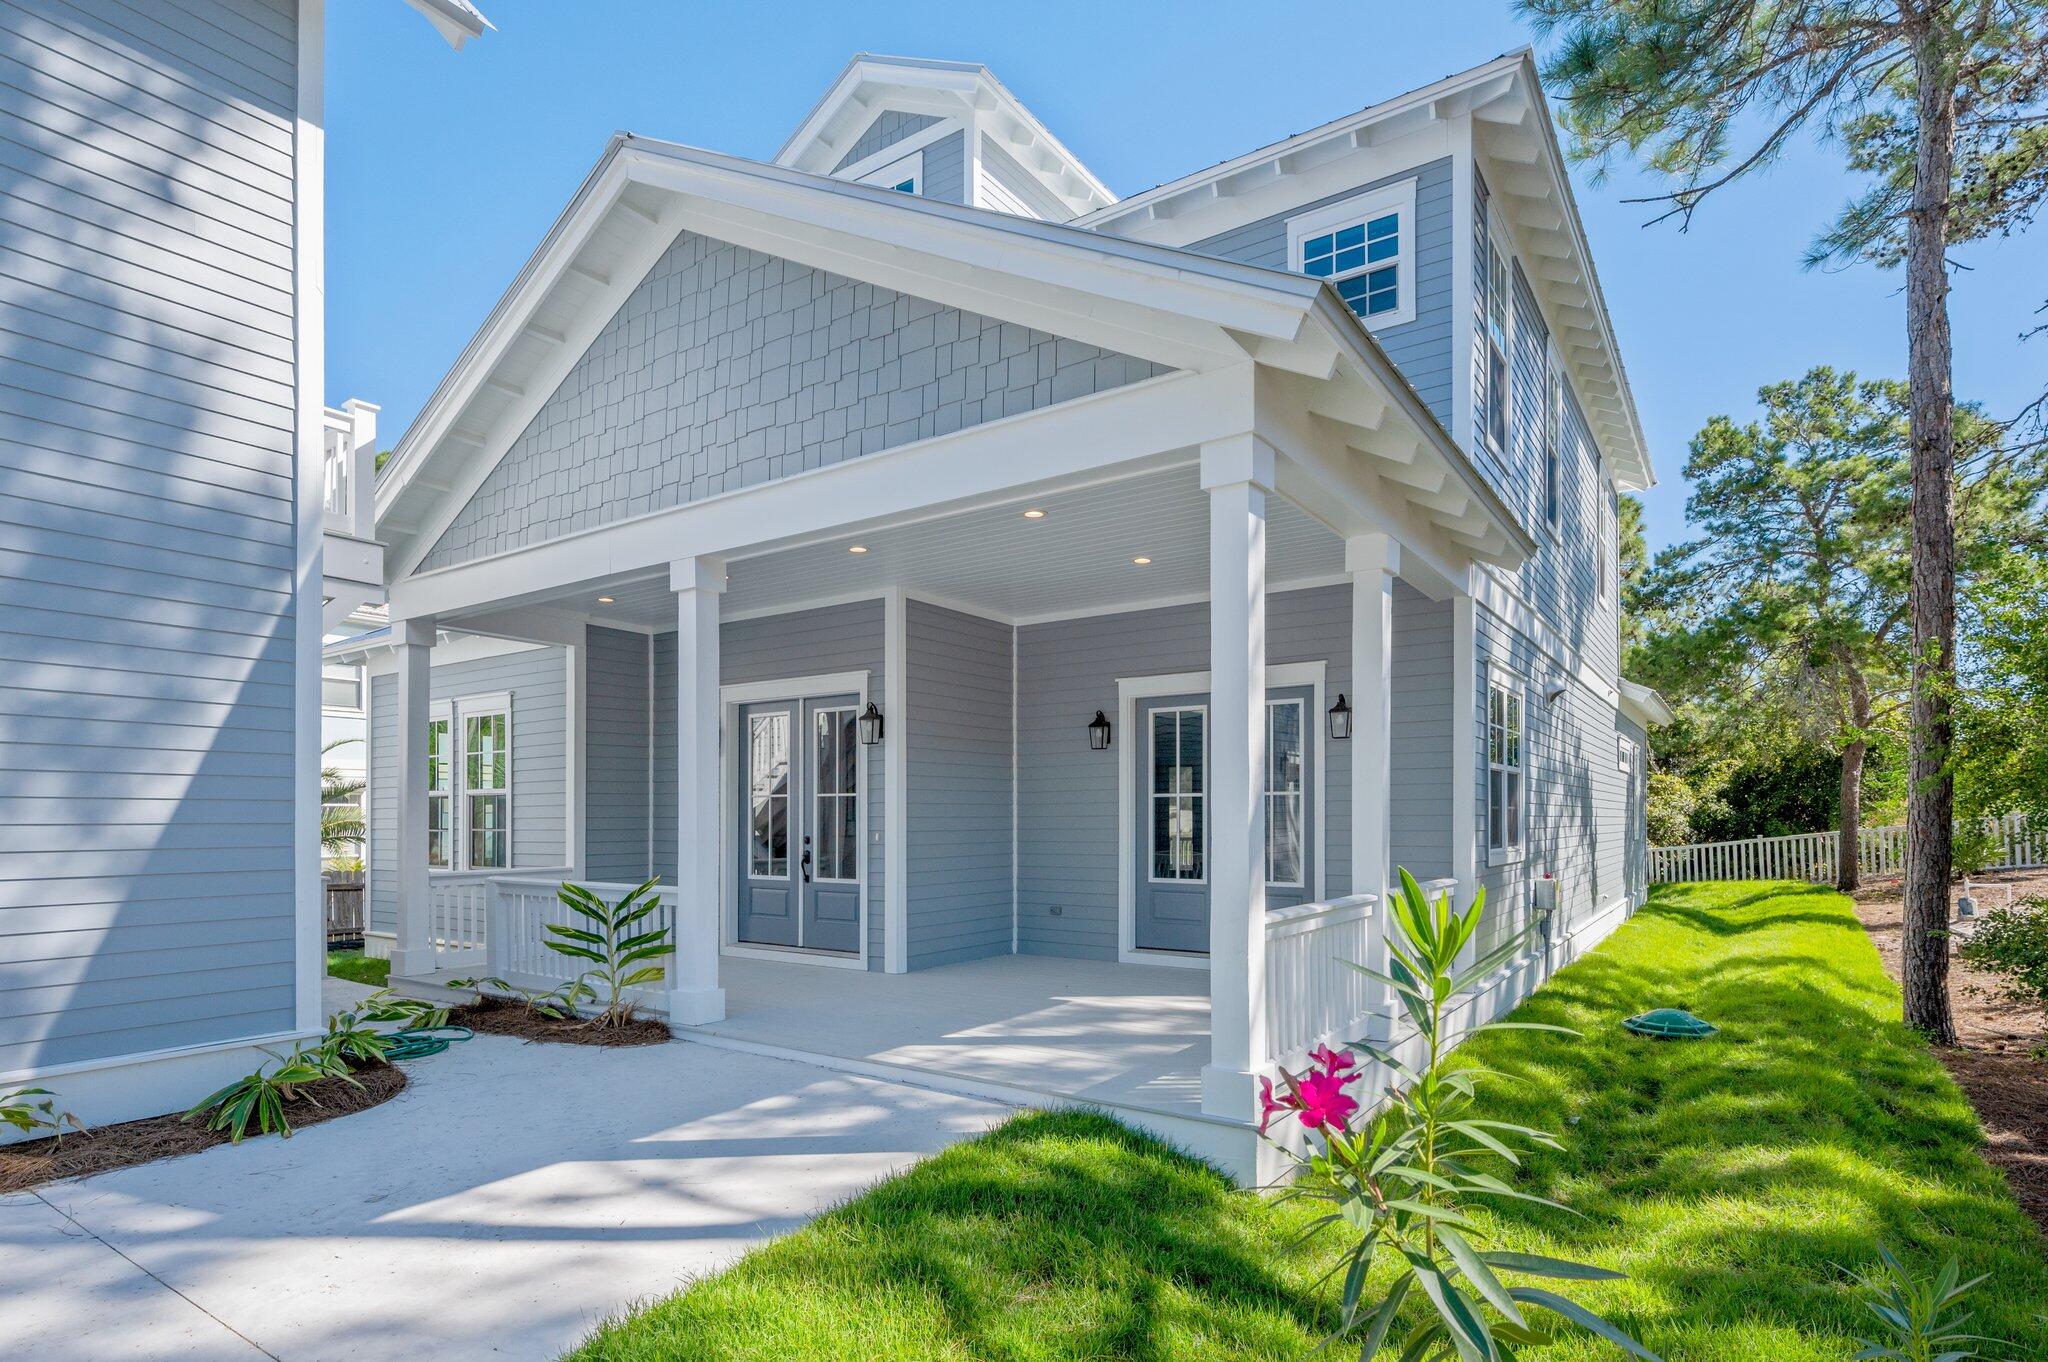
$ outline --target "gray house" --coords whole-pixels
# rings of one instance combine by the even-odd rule
[[[858,56],[768,164],[624,134],[615,138],[398,447],[376,490],[392,626],[335,654],[370,666],[372,941],[415,989],[484,970],[530,988],[567,977],[540,940],[565,877],[616,892],[656,876],[677,952],[647,1004],[695,1040],[1031,1100],[1095,1102],[1251,1172],[1256,1079],[1330,1036],[1404,1039],[1380,991],[1337,961],[1376,958],[1393,866],[1492,903],[1492,938],[1539,924],[1529,949],[1478,998],[1475,1015],[1497,1013],[1620,922],[1645,893],[1644,732],[1662,704],[1619,676],[1615,497],[1653,474],[1532,60],[1522,51],[1121,201],[982,66]]]
[[[322,623],[383,589],[367,495],[350,515],[333,493],[347,473],[327,457],[322,395],[322,0],[18,1],[0,13],[0,649],[0,1093],[38,1084],[94,1125],[178,1108],[318,1026],[322,964],[317,827]],[[485,27],[466,0],[411,0],[456,44]]]

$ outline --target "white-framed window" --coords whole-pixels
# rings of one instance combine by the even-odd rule
[[[1306,751],[1305,706],[1302,700],[1295,698],[1268,702],[1265,875],[1268,886],[1298,888],[1305,886],[1304,828]]]
[[[1483,376],[1482,431],[1494,449],[1503,456],[1507,454],[1512,404],[1512,367],[1514,314],[1512,284],[1512,253],[1500,222],[1491,220],[1485,235],[1483,343],[1484,349]]]
[[[1632,771],[1634,763],[1635,745],[1631,739],[1625,735],[1617,735],[1617,757],[1618,769],[1625,773]]]
[[[1563,498],[1562,481],[1565,381],[1559,359],[1553,347],[1545,352],[1546,373],[1544,447],[1544,516],[1546,525],[1554,535],[1560,530]]]
[[[1159,707],[1150,713],[1150,748],[1151,882],[1193,884],[1206,881],[1206,800],[1205,779],[1207,710],[1205,706]]]
[[[1617,569],[1617,552],[1615,516],[1612,491],[1602,482],[1597,491],[1598,507],[1598,537],[1596,542],[1598,601],[1602,607],[1611,607],[1614,602],[1614,581]]]
[[[1504,671],[1490,671],[1487,696],[1487,828],[1489,865],[1519,860],[1523,854],[1526,819],[1526,782],[1523,690],[1519,681]]]
[[[789,876],[790,798],[790,716],[785,710],[770,710],[749,716],[749,820],[750,830],[749,873],[754,878],[785,879]]]
[[[511,866],[512,733],[509,695],[500,694],[443,701],[435,706],[428,725],[428,858],[430,868],[461,870],[503,869]]]
[[[817,878],[825,882],[854,883],[858,878],[859,831],[857,826],[859,745],[857,735],[857,710],[850,706],[819,708],[814,713],[814,729],[816,788],[814,792]]]
[[[881,187],[912,195],[921,195],[923,151],[919,150],[859,177],[858,183]]]
[[[1411,179],[1364,192],[1292,218],[1288,224],[1291,269],[1331,282],[1345,302],[1371,327],[1397,326],[1415,319],[1415,218],[1416,180]]]

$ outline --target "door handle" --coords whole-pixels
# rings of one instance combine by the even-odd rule
[[[808,884],[812,882],[811,865],[812,867],[811,836],[805,836],[803,840],[803,850],[800,862],[802,874],[803,883]]]

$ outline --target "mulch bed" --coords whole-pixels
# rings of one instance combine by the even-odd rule
[[[0,1147],[0,1194],[19,1192],[59,1179],[89,1176],[197,1152],[230,1142],[227,1133],[207,1130],[203,1116],[187,1122],[177,1113],[63,1134],[61,1139],[47,1137]],[[406,1088],[407,1079],[398,1067],[381,1063],[354,1072],[359,1088],[339,1079],[326,1079],[300,1088],[300,1099],[287,1104],[287,1115],[294,1131],[382,1104]],[[247,1139],[268,1138],[252,1133]]]
[[[621,1027],[599,1027],[584,1019],[560,1019],[545,1017],[516,1000],[488,996],[477,1002],[450,1009],[449,1024],[467,1027],[479,1033],[521,1038],[530,1042],[558,1043],[606,1047],[641,1046],[665,1043],[672,1039],[666,1023],[648,1018],[636,1018]]]
[[[1987,1134],[1986,1158],[2002,1171],[2022,1208],[2048,1231],[2048,1062],[2032,1053],[2048,1044],[2048,1020],[2037,1006],[2007,1001],[2000,993],[1998,976],[1975,970],[1952,954],[1950,972],[1950,996],[1958,1037],[1957,1046],[1937,1049],[1935,1053],[1968,1096]],[[1893,978],[1898,979],[1903,905],[1898,881],[1873,882],[1855,895],[1855,908]],[[2013,884],[2015,900],[2048,895],[2048,871],[1974,877],[1978,886]],[[1979,891],[1980,912],[2004,901],[2003,890]]]

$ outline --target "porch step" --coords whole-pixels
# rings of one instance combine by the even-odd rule
[[[444,983],[446,975],[406,976],[392,974],[387,985],[400,996],[442,1005],[457,1006],[475,1001],[476,994],[474,990],[450,988]]]

